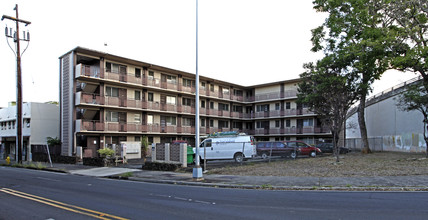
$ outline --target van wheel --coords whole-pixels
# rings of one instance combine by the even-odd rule
[[[310,156],[314,158],[318,155],[315,153],[317,152],[313,151],[311,153],[310,151]]]
[[[296,159],[298,155],[297,152],[291,152],[290,156],[292,159]]]
[[[240,163],[242,163],[244,158],[242,153],[236,153],[234,157],[235,162]]]
[[[267,158],[268,160],[268,153],[266,152],[262,152],[261,155],[262,159],[266,160]]]

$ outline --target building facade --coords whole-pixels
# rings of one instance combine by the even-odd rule
[[[329,130],[322,127],[316,115],[303,106],[296,104],[298,79],[284,81],[247,87],[211,78],[200,76],[200,83],[199,87],[200,103],[195,103],[195,75],[189,73],[84,48],[78,47],[60,57],[60,102],[62,155],[72,155],[76,153],[76,147],[81,145],[85,157],[96,157],[98,149],[125,141],[139,141],[146,135],[150,143],[171,142],[175,140],[186,140],[192,147],[195,142],[195,107],[200,109],[200,135],[203,136],[214,132],[237,131],[253,135],[258,141],[277,140],[302,140],[311,143],[331,137]]]
[[[22,160],[32,161],[31,156],[32,148],[36,146],[47,146],[47,137],[55,138],[59,138],[59,106],[55,104],[37,103],[31,102],[29,103],[23,103],[23,109],[22,113],[23,119],[22,133],[23,141],[23,156]],[[16,144],[17,129],[16,116],[16,106],[10,103],[8,108],[0,109],[0,142],[1,146],[0,151],[0,158],[5,159],[8,155],[11,160],[15,160],[17,155]]]

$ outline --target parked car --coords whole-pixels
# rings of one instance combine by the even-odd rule
[[[320,154],[322,154],[322,152],[319,148],[315,147],[309,145],[304,142],[300,141],[285,141],[286,145],[289,147],[293,148],[297,148],[297,155],[295,156],[302,155],[307,155],[311,157],[315,157]]]
[[[297,154],[296,153],[296,148],[291,147],[287,146],[285,142],[279,141],[269,141],[267,142],[258,142],[256,145],[257,155],[263,157],[261,158],[266,159],[270,156],[279,156],[296,158]]]
[[[323,153],[333,153],[333,143],[319,143],[321,144],[317,144],[316,147],[320,149]],[[341,154],[345,154],[350,152],[350,150],[349,148],[341,147],[339,149],[339,153]]]

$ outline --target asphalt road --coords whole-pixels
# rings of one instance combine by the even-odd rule
[[[103,219],[425,219],[428,214],[428,193],[422,192],[343,192],[281,191],[230,189],[211,188],[157,184],[106,179],[7,167],[0,167],[0,219],[90,219],[95,217]]]

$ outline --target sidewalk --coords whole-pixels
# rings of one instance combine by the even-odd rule
[[[393,191],[428,191],[428,176],[392,176],[360,177],[312,177],[270,176],[242,176],[203,174],[203,180],[197,181],[193,179],[192,171],[180,172],[152,171],[142,170],[140,164],[126,164],[119,167],[97,167],[74,164],[58,164],[54,163],[52,168],[49,164],[45,164],[46,168],[45,170],[68,173],[76,175],[82,175],[98,177],[105,177],[155,183],[201,186],[220,187],[234,188],[257,189],[290,190],[360,190]],[[133,174],[121,175],[125,173],[131,173]],[[4,164],[4,161],[0,161],[0,164]]]

